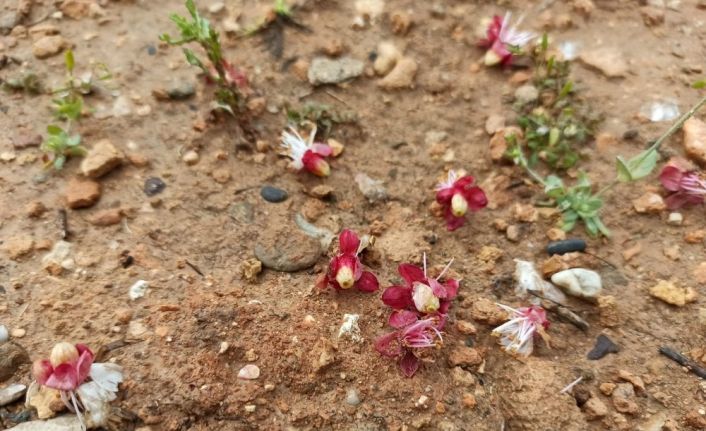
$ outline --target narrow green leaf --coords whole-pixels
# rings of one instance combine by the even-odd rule
[[[55,136],[61,134],[63,131],[60,127],[52,124],[51,124],[47,126],[47,134]]]
[[[73,51],[69,49],[69,50],[66,51],[65,56],[65,65],[68,72],[70,76],[73,72],[75,64],[74,58]]]
[[[692,83],[692,88],[697,89],[702,89],[706,88],[706,79],[704,79],[702,80],[696,81],[693,85]]]

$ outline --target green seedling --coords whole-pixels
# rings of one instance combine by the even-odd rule
[[[45,162],[45,168],[54,167],[55,170],[61,170],[63,167],[68,157],[77,156],[84,156],[86,152],[85,148],[80,145],[82,139],[78,134],[71,136],[59,126],[50,124],[47,128],[47,137],[41,145],[41,150],[45,152],[44,158]]]
[[[702,89],[706,88],[706,79],[701,79],[703,80],[696,81],[696,82],[692,84],[692,88],[697,89]]]
[[[93,91],[96,80],[101,81],[106,81],[112,78],[111,73],[104,64],[98,64],[90,71],[79,77],[75,75],[75,59],[72,51],[68,50],[65,54],[64,60],[67,77],[64,86],[51,92],[56,96],[53,102],[54,115],[61,120],[72,121],[76,121],[80,118],[84,111],[84,96],[89,94]]]
[[[218,106],[234,115],[242,111],[244,99],[241,90],[247,86],[247,79],[244,74],[224,59],[219,33],[210,25],[209,21],[200,15],[193,0],[186,0],[185,6],[190,15],[189,19],[173,13],[170,18],[180,30],[180,39],[174,40],[167,34],[160,35],[160,39],[170,45],[180,46],[195,43],[201,47],[206,55],[207,61],[201,60],[192,49],[182,47],[187,62],[191,65],[199,68],[209,81],[217,85],[216,98]]]
[[[317,128],[324,138],[328,137],[335,124],[354,123],[358,120],[357,115],[353,112],[338,112],[329,105],[312,102],[313,103],[307,103],[298,108],[288,107],[287,112],[288,123],[300,126],[306,122],[311,122],[316,124]]]

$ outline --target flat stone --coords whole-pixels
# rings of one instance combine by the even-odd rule
[[[22,384],[13,384],[0,390],[0,407],[7,405],[23,397],[27,390],[27,386]]]
[[[629,69],[628,65],[623,54],[615,48],[611,47],[604,47],[583,51],[578,58],[586,65],[599,71],[609,78],[620,77],[624,77],[627,73]]]
[[[101,198],[101,188],[99,183],[91,180],[84,180],[73,178],[68,183],[65,190],[67,203],[68,207],[72,209],[86,208],[95,204]]]
[[[115,148],[109,140],[105,139],[99,141],[90,149],[81,163],[81,171],[86,177],[94,179],[100,178],[122,164],[125,158],[122,152]]]
[[[694,117],[692,117],[683,124],[683,144],[686,152],[689,157],[702,165],[706,165],[706,123]]]
[[[596,343],[591,351],[587,354],[587,358],[591,360],[597,360],[602,358],[610,353],[619,353],[619,348],[611,339],[601,333],[596,339]]]
[[[75,415],[66,415],[48,420],[36,420],[22,423],[10,429],[13,431],[82,431],[82,427],[77,416]],[[88,419],[89,415],[86,416]]]
[[[362,194],[371,202],[386,200],[388,196],[386,189],[385,189],[383,181],[371,178],[366,173],[359,173],[353,178]]]
[[[34,241],[32,237],[26,236],[17,236],[15,237],[7,238],[1,248],[6,252],[10,259],[17,260],[23,257],[28,255],[32,252],[34,245]]]
[[[413,59],[409,57],[404,57],[398,60],[394,68],[382,79],[377,84],[379,87],[387,90],[393,90],[409,88],[414,84],[414,81],[418,68],[417,62]]]
[[[696,301],[697,297],[697,292],[690,287],[684,288],[677,286],[672,281],[659,280],[657,284],[651,288],[649,290],[650,295],[669,304],[682,307],[688,303]]]
[[[295,227],[289,227],[283,226],[277,230],[273,229],[263,232],[258,241],[254,249],[255,256],[267,268],[284,272],[295,272],[313,266],[317,261],[321,255],[321,245],[319,240],[308,236]]]
[[[333,84],[340,83],[359,76],[363,73],[364,63],[356,59],[349,57],[344,57],[337,59],[330,59],[326,57],[317,57],[312,60],[307,73],[308,79],[311,85]]]
[[[451,351],[448,357],[448,362],[451,367],[461,366],[462,367],[476,366],[481,364],[483,362],[483,358],[481,354],[476,349],[469,347],[464,346],[460,346]]]
[[[0,344],[0,382],[4,382],[13,376],[21,365],[29,363],[29,356],[26,350],[21,346],[12,342],[7,342],[3,344]]]
[[[582,407],[583,410],[586,415],[587,420],[591,421],[599,419],[605,417],[608,413],[608,409],[604,402],[598,398],[594,396],[589,399]]]
[[[253,205],[248,202],[236,202],[230,206],[229,210],[229,214],[231,218],[236,222],[240,224],[251,224],[254,220],[254,210]]]
[[[60,35],[51,35],[49,36],[43,36],[35,41],[32,46],[32,53],[37,58],[42,59],[50,57],[59,53],[70,44]]]
[[[123,217],[123,210],[120,208],[112,208],[98,211],[90,215],[87,219],[90,223],[96,226],[108,226],[115,225],[121,222]]]
[[[265,186],[261,188],[260,193],[261,197],[268,202],[275,203],[283,202],[288,198],[288,194],[285,190],[270,186]]]
[[[651,192],[647,192],[637,199],[633,200],[633,206],[636,212],[641,213],[658,213],[665,210],[667,208],[663,198],[659,195],[655,193]]]

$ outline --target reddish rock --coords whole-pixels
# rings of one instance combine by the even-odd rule
[[[479,352],[479,351],[473,348],[464,346],[459,346],[450,353],[448,357],[448,362],[451,367],[460,366],[475,366],[480,365],[483,361],[482,355]]]
[[[89,180],[82,180],[74,178],[69,181],[65,190],[67,205],[72,209],[86,208],[92,206],[100,199],[101,193],[101,188],[99,183]]]
[[[117,224],[122,221],[123,214],[123,210],[120,208],[112,208],[98,211],[92,214],[88,217],[88,221],[92,224],[96,226],[108,226]]]

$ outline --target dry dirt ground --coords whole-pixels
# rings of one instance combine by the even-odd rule
[[[614,234],[610,240],[589,240],[589,251],[615,264],[616,270],[594,259],[582,259],[603,275],[604,294],[614,297],[614,305],[601,307],[572,298],[569,305],[592,326],[586,333],[550,314],[551,350],[539,342],[532,357],[518,361],[501,350],[479,306],[495,302],[523,305],[512,292],[513,257],[542,263],[554,218],[543,209],[537,222],[517,222],[513,206],[541,201],[541,190],[527,181],[521,169],[490,162],[485,121],[493,113],[512,119],[513,70],[478,68],[483,52],[474,45],[480,19],[507,10],[526,12],[525,25],[537,33],[545,27],[556,41],[574,41],[581,51],[602,46],[621,51],[629,65],[625,78],[611,78],[576,61],[572,72],[586,100],[606,117],[598,132],[615,137],[602,147],[590,142],[582,166],[597,184],[612,176],[614,155],[635,153],[669,126],[638,119],[639,107],[659,96],[675,99],[683,112],[701,96],[688,85],[702,76],[706,49],[706,11],[697,0],[667,1],[663,23],[644,21],[643,1],[593,0],[595,9],[586,17],[569,2],[509,1],[437,1],[387,0],[378,20],[362,29],[353,28],[354,1],[307,1],[294,15],[311,33],[287,28],[281,60],[267,53],[260,38],[224,37],[226,57],[245,71],[265,108],[252,120],[259,137],[271,147],[263,152],[241,139],[232,123],[204,123],[211,94],[177,49],[159,43],[158,34],[175,31],[167,13],[185,11],[180,0],[99,1],[104,16],[52,19],[59,2],[36,0],[22,27],[0,37],[0,56],[14,57],[0,71],[5,80],[28,68],[36,71],[49,89],[63,80],[63,55],[35,58],[33,27],[50,24],[73,46],[79,69],[92,62],[104,62],[115,76],[106,88],[85,100],[96,111],[77,125],[87,148],[107,138],[131,160],[100,179],[101,199],[89,209],[66,208],[67,183],[80,175],[79,159],[71,160],[61,172],[44,171],[38,146],[17,147],[43,132],[51,121],[50,94],[3,93],[0,99],[0,243],[0,320],[32,359],[44,357],[60,339],[86,343],[96,350],[109,344],[105,358],[123,365],[126,377],[116,404],[128,418],[118,429],[167,430],[601,430],[705,429],[706,394],[699,378],[657,353],[664,344],[686,353],[705,348],[702,278],[693,273],[706,258],[703,241],[687,242],[684,236],[706,228],[702,206],[682,211],[683,225],[667,224],[668,211],[637,215],[630,202],[649,190],[660,191],[655,175],[636,185],[618,187],[607,201],[603,218]],[[425,251],[434,267],[455,258],[452,269],[463,281],[446,330],[444,347],[411,378],[402,377],[396,364],[375,352],[371,342],[386,330],[387,311],[376,294],[319,292],[313,286],[337,246],[335,241],[310,269],[289,273],[265,269],[251,282],[240,273],[243,262],[253,259],[255,245],[290,240],[290,247],[314,247],[302,238],[293,219],[302,211],[313,224],[336,232],[345,227],[378,236],[370,263],[384,287],[399,281],[397,263],[418,262]],[[355,124],[335,126],[331,135],[346,146],[343,154],[332,162],[332,175],[325,179],[289,172],[275,148],[286,122],[285,108],[314,101],[357,115]],[[370,55],[383,40],[391,40],[420,66],[412,89],[382,91],[370,72],[342,85],[314,87],[297,75],[295,59],[308,60],[338,46],[371,69]],[[490,193],[491,205],[454,233],[430,213],[434,185],[447,168],[464,168],[485,184],[513,185]],[[262,14],[267,2],[226,0],[226,10],[214,16],[208,12],[209,2],[200,1],[201,11],[219,27],[229,16],[245,27]],[[702,296],[681,308],[651,298],[647,290],[662,278],[696,289]],[[41,260],[62,236],[59,213],[65,208],[73,266],[49,274]],[[360,172],[383,181],[390,198],[370,204],[352,180]],[[158,101],[152,92],[177,83],[195,84],[196,96],[184,101]],[[609,336],[621,350],[595,362],[585,358],[600,333]],[[359,314],[362,343],[336,337],[344,314]],[[267,183],[288,191],[289,199],[279,204],[264,202],[258,190]],[[0,408],[0,426],[12,427],[25,407],[19,402]],[[96,226],[95,212],[120,207],[123,218],[116,225]],[[450,367],[449,355],[474,349],[483,363]],[[413,23],[407,35],[392,33],[391,15],[408,13]],[[143,191],[145,179],[159,176],[167,185],[162,193],[150,198]],[[493,226],[497,219],[519,226],[519,240],[511,241]],[[239,369],[249,363],[259,365],[261,376],[252,382],[237,379]],[[30,382],[29,363],[21,364],[3,384]],[[145,297],[131,301],[127,291],[138,279],[149,282]],[[318,199],[308,192],[320,183],[333,187],[332,198]],[[626,386],[636,393],[618,400],[609,395],[612,383]],[[666,144],[663,155],[682,154],[680,133]],[[584,379],[570,395],[558,392],[581,375]],[[200,155],[197,164],[187,164],[181,158],[191,149]],[[461,334],[459,321],[474,323],[476,334]],[[590,395],[599,417],[579,407]],[[120,95],[129,108],[117,114],[111,110]],[[0,13],[15,9],[15,0],[3,0]],[[641,250],[627,261],[622,252],[637,245]],[[637,139],[623,140],[626,131],[637,131]]]

